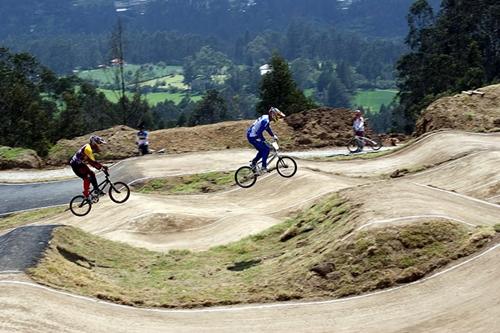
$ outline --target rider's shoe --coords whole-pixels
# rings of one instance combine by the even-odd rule
[[[263,175],[270,172],[267,168],[261,168],[260,173],[260,175]]]

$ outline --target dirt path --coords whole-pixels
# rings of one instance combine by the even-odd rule
[[[134,194],[127,204],[120,206],[105,200],[94,207],[90,216],[82,219],[63,214],[46,222],[75,225],[90,232],[109,238],[160,251],[176,248],[203,249],[228,242],[265,229],[329,192],[340,191],[354,202],[363,203],[354,230],[377,227],[385,224],[411,223],[433,218],[447,219],[471,225],[492,225],[500,223],[500,206],[492,199],[500,194],[498,183],[498,166],[500,150],[500,134],[487,135],[452,132],[434,133],[424,137],[413,145],[394,154],[374,160],[333,162],[299,161],[299,174],[288,180],[273,174],[262,178],[249,190],[237,189],[217,194],[186,196],[149,196]],[[393,290],[348,299],[303,303],[287,303],[180,311],[132,309],[66,294],[31,284],[21,275],[0,275],[0,331],[125,332],[169,331],[174,332],[309,332],[493,332],[500,324],[500,268],[500,249],[498,245],[458,266],[414,284]],[[150,177],[233,168],[229,161],[244,161],[248,153],[235,151],[215,152],[133,160],[126,167],[140,171],[142,177]],[[428,164],[427,170],[390,181],[379,176],[404,167],[413,168]]]

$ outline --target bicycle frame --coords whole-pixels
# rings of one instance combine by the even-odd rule
[[[267,161],[268,166],[270,169],[271,170],[275,169],[271,167],[269,167],[274,160],[278,157],[279,158],[280,157],[279,150],[279,146],[277,150],[273,145],[273,144],[266,141],[266,145],[270,148],[270,152]],[[262,165],[262,158],[257,164],[258,168],[260,169]]]
[[[369,145],[373,145],[377,144],[377,142],[367,137],[361,136],[355,136],[355,139],[359,141],[360,140],[362,140],[365,145],[368,142]]]
[[[108,184],[116,191],[119,192],[114,186],[110,179],[108,174],[105,174],[105,178],[102,182],[98,184],[98,188],[101,192],[105,192],[105,190]],[[93,193],[91,193],[92,197],[94,197]]]

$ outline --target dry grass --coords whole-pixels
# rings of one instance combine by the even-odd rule
[[[134,190],[143,193],[182,194],[209,193],[219,191],[230,188],[231,186],[235,185],[234,178],[234,173],[230,172],[210,172],[208,173],[161,178],[150,180],[144,183],[136,184],[133,187]]]
[[[58,228],[40,264],[28,272],[34,280],[54,287],[119,303],[140,306],[171,307],[191,307],[243,303],[280,301],[294,299],[309,299],[321,297],[340,297],[370,291],[416,280],[451,261],[470,254],[487,244],[494,235],[493,227],[469,229],[459,224],[445,221],[435,221],[363,231],[353,235],[345,241],[339,240],[351,232],[355,209],[346,201],[335,195],[290,219],[261,233],[224,246],[219,246],[203,252],[171,251],[165,254],[152,252],[96,237],[71,227]]]
[[[63,212],[67,207],[52,207],[50,208],[46,208],[29,211],[19,213],[15,213],[0,217],[0,231],[6,230],[12,228],[18,227],[29,224],[38,222],[39,221],[56,215]]]

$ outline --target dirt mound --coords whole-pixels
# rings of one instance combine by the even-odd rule
[[[303,149],[333,146],[344,146],[352,136],[352,112],[347,109],[320,108],[290,115],[285,120],[272,125],[273,131],[279,136],[282,147],[288,149]],[[150,147],[154,150],[164,149],[168,153],[176,153],[243,148],[251,148],[246,138],[246,130],[254,120],[242,120],[192,127],[185,127],[159,130],[150,132]],[[91,133],[104,137],[109,143],[103,147],[100,159],[107,160],[121,159],[137,155],[136,142],[136,130],[126,126],[114,126],[116,127]],[[90,134],[69,140],[60,140],[50,151],[46,162],[51,165],[65,164],[78,148],[87,142]]]
[[[42,160],[37,154],[34,150],[29,149],[17,148],[13,148],[5,146],[0,146],[0,170],[16,168],[41,168],[43,164]]]
[[[329,146],[344,146],[348,140],[352,138],[352,128],[353,114],[351,110],[342,108],[335,109],[324,107],[311,110],[290,115],[285,119],[287,124],[293,129],[293,134],[291,146],[295,148],[319,148]]]
[[[214,150],[219,150],[235,148],[251,148],[246,138],[246,130],[254,120],[242,120],[240,121],[231,121],[214,124],[191,127],[185,127],[168,129],[153,131],[150,136],[150,142],[152,149],[156,150],[165,148],[169,152],[177,153]],[[290,141],[292,134],[292,129],[286,123],[282,122],[272,125],[274,132],[285,142]]]
[[[136,135],[136,130],[129,127],[120,125],[108,129],[97,131],[92,134],[96,134],[104,138],[107,142],[100,155],[100,159],[109,160],[122,159],[135,155],[137,150],[135,145]],[[91,134],[88,134],[83,136],[77,137],[69,140],[65,139],[59,140],[55,146],[50,149],[46,162],[50,165],[57,165],[66,164],[71,156],[73,155],[78,148],[87,143]]]
[[[500,84],[480,88],[474,92],[465,92],[452,96],[439,99],[430,105],[422,114],[417,122],[415,134],[418,136],[430,131],[443,128],[463,130],[477,132],[487,132],[500,130]],[[478,94],[480,92],[485,94]]]

